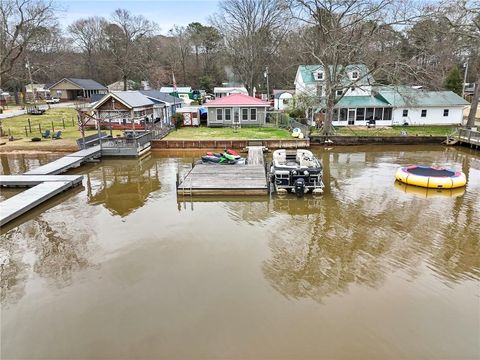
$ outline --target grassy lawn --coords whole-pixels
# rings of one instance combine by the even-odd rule
[[[4,133],[8,135],[9,131],[16,141],[8,141],[8,136],[2,138],[0,142],[4,142],[7,144],[0,146],[0,151],[14,149],[38,150],[53,151],[58,150],[73,151],[77,149],[75,140],[81,137],[81,133],[78,129],[77,120],[77,111],[73,108],[51,108],[42,115],[22,115],[1,120]],[[30,138],[37,137],[41,137],[39,125],[43,133],[47,129],[58,131],[62,131],[61,140],[44,139],[40,142],[32,142]],[[86,135],[97,134],[96,130],[86,131]],[[32,133],[29,132],[28,119],[30,119]],[[122,131],[114,131],[114,137]],[[25,133],[25,126],[27,127],[28,133]]]
[[[287,130],[274,128],[243,128],[236,130],[232,128],[210,128],[201,126],[203,127],[183,127],[176,131],[171,132],[165,139],[168,140],[200,140],[223,139],[235,139],[239,140],[252,139],[293,139]]]
[[[406,131],[409,136],[445,136],[453,132],[456,126],[438,125],[440,126],[402,126],[384,127],[368,128],[363,126],[361,127],[354,126],[344,127],[336,127],[336,135],[341,136],[400,136],[401,131]],[[311,135],[318,134],[319,133],[315,133]]]

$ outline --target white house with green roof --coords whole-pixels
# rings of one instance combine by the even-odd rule
[[[406,86],[384,86],[372,88],[371,96],[345,96],[339,100],[335,107],[333,115],[333,126],[366,125],[373,122],[377,125],[382,126],[401,125],[405,124],[414,125],[431,125],[460,124],[463,119],[463,110],[469,103],[461,97],[450,91],[427,91]]]
[[[339,87],[336,91],[339,96],[345,93],[345,96],[368,96],[371,92],[371,87],[374,82],[373,77],[369,74],[369,70],[365,64],[352,64],[343,68],[337,69],[336,73],[342,78],[338,81]],[[294,81],[295,87],[295,95],[317,96],[321,98],[325,96],[326,83],[325,82],[325,73],[323,65],[300,65],[297,70],[296,76]],[[330,72],[333,73],[332,67]]]

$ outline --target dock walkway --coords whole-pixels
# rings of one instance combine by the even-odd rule
[[[81,184],[83,179],[83,175],[75,175],[71,176],[63,175],[58,175],[78,166],[87,161],[102,156],[100,145],[73,153],[52,162],[29,171],[21,175],[0,175],[0,187],[29,187],[31,188],[1,202],[0,222],[0,226],[2,226],[58,194]]]
[[[23,175],[53,175],[60,174],[68,170],[79,166],[83,163],[89,160],[101,157],[101,149],[99,145],[93,147],[70,154],[63,157],[52,162],[29,171]]]
[[[179,183],[177,187],[177,193],[183,195],[263,195],[268,193],[268,189],[264,164],[263,151],[263,147],[258,146],[248,148],[248,156],[246,165],[199,164],[194,166],[183,178]]]

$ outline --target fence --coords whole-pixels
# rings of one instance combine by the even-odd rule
[[[299,128],[306,138],[308,138],[310,134],[310,127],[307,123],[307,119],[294,119],[289,117],[288,114],[282,113],[274,113],[272,117],[273,117],[274,122],[271,122],[272,126],[274,124],[275,127],[282,128],[290,130],[294,128]]]
[[[461,142],[467,143],[473,145],[480,145],[480,132],[472,130],[466,129],[459,129],[458,132],[458,140]]]

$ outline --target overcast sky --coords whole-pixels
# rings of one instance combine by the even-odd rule
[[[160,26],[162,34],[166,34],[174,25],[186,25],[192,22],[199,22],[206,24],[210,15],[216,12],[219,0],[131,0],[127,1],[119,0],[55,0],[63,10],[60,14],[60,21],[66,27],[77,19],[95,16],[102,16],[107,18],[115,9],[121,8],[129,10],[134,14],[141,14],[150,20],[154,21]]]

